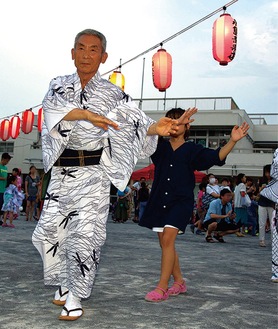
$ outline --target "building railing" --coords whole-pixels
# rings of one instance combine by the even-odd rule
[[[259,125],[276,124],[274,125],[278,124],[278,112],[276,113],[248,113],[249,118],[250,118],[255,125]]]
[[[265,154],[263,153],[273,154],[273,152],[274,150],[270,148],[256,148],[248,149],[242,148],[238,149],[234,148],[231,152],[231,153],[235,153],[250,154],[254,153],[259,154]]]
[[[154,98],[134,99],[138,106],[144,111],[167,111],[172,108],[176,108],[178,107],[186,109],[190,107],[196,107],[200,110],[240,110],[240,109],[232,97],[200,97],[196,98]],[[255,125],[278,124],[278,113],[262,113],[247,113],[250,119]]]
[[[187,108],[192,107],[196,107],[200,110],[224,110],[239,109],[238,105],[235,102],[232,97],[202,97],[198,98],[155,98],[133,99],[143,111],[155,111],[153,110],[162,111],[166,111],[172,108],[176,107]]]

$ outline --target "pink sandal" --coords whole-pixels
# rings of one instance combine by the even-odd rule
[[[186,283],[184,280],[183,283],[175,282],[174,281],[173,285],[168,291],[169,296],[176,296],[182,293],[186,293],[187,291]]]
[[[159,302],[167,300],[169,296],[168,291],[167,289],[167,291],[159,287],[156,287],[156,289],[161,291],[163,294],[158,293],[156,290],[154,290],[150,292],[145,296],[145,300],[151,302]]]

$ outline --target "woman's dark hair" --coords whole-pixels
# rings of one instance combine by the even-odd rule
[[[31,174],[31,170],[32,168],[36,168],[33,164],[31,167],[30,165],[29,172],[29,176]]]
[[[207,184],[205,183],[200,183],[199,185],[199,189],[200,191],[204,188],[206,188]]]
[[[267,180],[268,180],[268,176],[267,178],[266,173],[269,173],[270,175],[271,168],[271,164],[268,164],[264,166],[263,169],[263,178]]]
[[[173,119],[179,119],[184,113],[186,111],[180,108],[172,108],[171,110],[167,111],[166,115],[165,116],[170,118]]]
[[[18,175],[19,173],[20,172],[18,168],[13,168],[12,172],[13,171],[16,172]]]
[[[263,169],[263,175],[265,175],[267,171],[269,174],[271,170],[271,164],[268,164],[264,166]]]
[[[268,164],[264,166],[263,169],[263,176],[264,177],[260,178],[259,183],[259,185],[266,184],[269,182],[269,177],[265,175],[267,174],[265,173],[269,173],[270,175],[271,168],[271,164]]]
[[[242,180],[245,175],[246,174],[241,173],[237,175],[236,181],[236,185],[240,185],[238,184],[242,183]]]
[[[172,119],[179,119],[185,112],[185,110],[181,108],[172,108],[171,110],[167,111],[166,115],[165,116]],[[184,139],[187,140],[189,138],[190,134],[189,129],[186,129],[185,133],[184,134]]]

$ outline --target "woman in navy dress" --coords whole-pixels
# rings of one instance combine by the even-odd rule
[[[225,146],[216,150],[206,148],[198,144],[187,141],[190,125],[193,120],[189,117],[198,110],[194,108],[186,111],[179,108],[170,110],[166,113],[166,117],[179,120],[179,125],[185,128],[180,127],[177,133],[171,135],[169,139],[160,138],[156,151],[151,157],[155,167],[155,171],[154,180],[149,200],[143,216],[140,221],[139,225],[146,227],[158,232],[159,242],[162,249],[161,274],[159,282],[156,289],[148,293],[145,297],[146,301],[157,302],[165,300],[170,296],[175,296],[186,291],[186,285],[180,269],[178,255],[175,249],[175,240],[178,233],[184,233],[186,227],[193,213],[195,179],[194,170],[206,170],[215,165],[221,166],[225,164],[226,157],[230,152],[238,141],[247,135],[249,126],[244,122],[241,127],[235,126],[232,131],[230,140]],[[168,290],[168,283],[172,274],[174,278],[174,285]]]

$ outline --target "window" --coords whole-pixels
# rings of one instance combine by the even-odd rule
[[[229,139],[223,139],[225,138],[221,139],[220,138],[219,146],[222,147],[227,144],[228,140]]]
[[[12,153],[13,155],[14,151],[14,142],[0,142],[0,153],[5,153],[3,152]]]
[[[200,144],[205,147],[206,147],[206,139],[205,138],[201,139],[202,138],[196,138],[195,142],[197,143],[195,144]]]
[[[208,147],[213,149],[217,149],[218,147],[222,147],[227,144],[228,141],[230,137],[230,130],[204,130],[196,129],[198,130],[191,129],[190,132],[190,137],[196,144],[200,144],[204,146],[204,147]]]
[[[214,149],[218,148],[219,146],[219,139],[217,138],[209,138],[209,143],[208,147]]]
[[[209,132],[209,136],[213,136],[226,137],[228,138],[230,136],[230,132],[229,130],[225,131],[227,130],[210,130]]]
[[[190,136],[205,136],[207,135],[207,131],[205,130],[198,130],[190,129]]]

